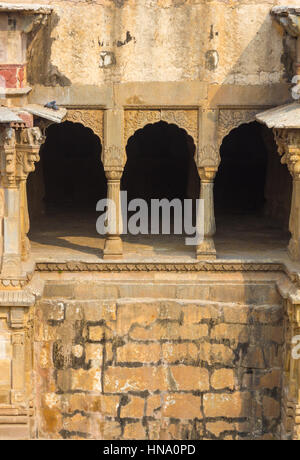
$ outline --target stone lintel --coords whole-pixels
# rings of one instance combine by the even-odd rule
[[[46,15],[51,14],[52,10],[53,12],[53,7],[47,5],[41,4],[16,3],[9,3],[1,2],[0,5],[0,13],[3,12],[17,13],[28,14],[44,14]]]

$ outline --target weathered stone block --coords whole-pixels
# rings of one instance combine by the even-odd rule
[[[220,318],[222,314],[222,309],[220,306],[216,305],[189,304],[188,304],[183,306],[184,320],[185,323],[188,324],[198,323],[204,320],[211,320]]]
[[[97,391],[101,392],[102,388],[101,379],[101,370],[93,368],[89,370],[77,369],[79,370],[71,370],[71,389],[74,390],[93,391]]]
[[[139,397],[131,396],[130,395],[129,403],[121,407],[121,412],[120,417],[123,418],[140,418],[144,416],[145,403],[145,399]]]
[[[161,395],[152,395],[147,398],[146,407],[146,416],[153,417],[157,416],[159,413],[160,408],[161,410],[162,404],[162,399]]]
[[[233,394],[222,393],[224,394],[215,394],[211,393],[205,394],[203,398],[204,402],[204,413],[206,417],[222,417],[233,418],[248,417],[251,404],[251,394],[248,392],[240,393],[242,392],[237,392]]]
[[[117,348],[117,362],[128,362],[133,363],[131,362],[146,363],[154,363],[160,361],[160,344],[148,344],[150,345],[135,343],[128,343],[123,346]]]
[[[44,297],[46,298],[50,298],[59,297],[64,299],[67,298],[74,298],[74,284],[72,283],[65,283],[67,284],[61,283],[46,283],[44,290]]]
[[[116,330],[118,335],[122,336],[128,333],[132,325],[140,325],[144,327],[149,325],[155,321],[159,316],[159,303],[155,302],[147,303],[140,302],[132,303],[127,302],[125,303],[121,303],[117,302],[117,323]]]
[[[206,342],[200,344],[199,357],[201,361],[206,361],[209,365],[216,364],[222,364],[226,366],[233,366],[234,354],[232,350],[227,346],[220,344],[211,344]]]
[[[245,343],[249,342],[250,337],[249,330],[246,326],[243,326],[235,324],[219,324],[213,327],[211,334],[211,337],[216,340],[229,340],[234,343]]]
[[[250,319],[251,312],[251,308],[247,306],[237,305],[233,305],[231,306],[225,306],[223,307],[224,313],[224,319],[226,323],[239,324],[248,324]]]
[[[180,365],[176,366],[171,366],[170,369],[174,383],[172,382],[175,386],[177,390],[182,391],[207,391],[209,388],[209,374],[207,370],[199,367],[185,366]]]
[[[164,417],[170,417],[180,419],[192,419],[196,418],[198,419],[202,419],[202,414],[200,408],[201,400],[200,402],[200,397],[189,394],[182,394],[172,393],[167,395],[164,399],[162,413]]]
[[[232,423],[227,422],[223,421],[217,421],[215,422],[210,422],[206,423],[206,427],[208,431],[214,435],[214,436],[219,437],[222,433],[230,431],[235,431],[235,425]]]
[[[108,340],[112,339],[113,335],[112,331],[108,328],[105,326],[89,326],[89,340],[95,342],[100,342],[104,340]]]
[[[162,343],[162,350],[163,360],[168,363],[183,362],[188,362],[188,363],[197,361],[198,355],[198,349],[196,345],[192,343],[184,343],[180,344],[174,343]]]
[[[142,424],[143,423],[126,423],[124,430],[123,439],[136,440],[142,440],[146,439],[146,434],[145,429]]]
[[[280,405],[278,401],[277,401],[273,398],[266,396],[264,396],[263,399],[263,413],[265,417],[269,417],[276,418],[280,416]]]
[[[213,388],[217,390],[221,390],[227,388],[231,390],[233,390],[235,386],[235,382],[234,371],[231,369],[218,369],[213,372],[211,379],[211,384]]]
[[[104,391],[107,393],[122,393],[130,391],[157,391],[155,390],[166,391],[168,388],[168,382],[165,368],[159,367],[140,367],[136,368],[114,367],[110,367],[105,371],[104,382]]]

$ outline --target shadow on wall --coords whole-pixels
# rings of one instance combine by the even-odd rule
[[[288,85],[286,89],[276,90],[276,84],[290,83],[293,74],[293,63],[296,53],[296,40],[289,37],[271,17],[268,10],[266,17],[255,37],[245,48],[222,83],[216,87],[216,90],[211,100],[211,106],[225,105],[232,106],[270,105],[270,100],[267,92],[263,93],[264,100],[257,100],[253,101],[253,92],[251,88],[261,85],[274,87],[274,93],[272,96],[272,102],[277,97],[276,106],[291,101]],[[272,48],[274,48],[274,41],[281,33],[282,55],[278,58],[272,56]],[[215,66],[210,67],[206,66],[208,70],[211,70],[211,81],[214,81],[214,74],[220,65],[219,60],[215,60]],[[283,66],[283,72],[282,79],[278,82],[278,67],[280,60]],[[230,91],[229,85],[236,85],[241,87],[239,91],[234,92]],[[213,41],[211,45],[213,48]]]
[[[54,12],[52,12],[45,25],[41,29],[34,40],[29,41],[28,52],[28,56],[27,77],[30,85],[40,84],[46,86],[71,86],[71,81],[66,76],[61,73],[57,67],[51,63],[51,52],[52,44],[55,39],[51,37],[51,34],[59,22],[59,16]]]

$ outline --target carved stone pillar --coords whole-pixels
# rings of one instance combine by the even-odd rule
[[[293,191],[289,227],[292,236],[288,248],[289,253],[292,260],[300,260],[300,130],[294,129],[274,129],[274,133],[279,153],[282,157],[281,162],[287,165],[293,179]]]
[[[35,170],[35,162],[40,161],[39,153],[40,147],[44,140],[40,130],[37,126],[33,128],[27,128],[19,130],[16,133],[17,172],[17,175],[20,186],[20,209],[21,243],[21,252],[22,260],[26,260],[29,256],[30,246],[29,240],[27,236],[30,228],[30,224],[28,210],[26,183],[28,175]]]
[[[15,146],[16,142],[15,130],[3,125],[0,129],[1,187],[1,194],[4,198],[4,205],[3,209],[4,213],[2,217],[3,221],[3,236],[2,259],[2,274],[9,276],[18,276],[20,272],[21,255],[20,246],[20,195],[19,186],[16,174],[17,163]]]
[[[42,138],[39,128],[28,128],[17,130],[5,126],[0,128],[0,150],[1,176],[0,195],[3,199],[5,205],[0,207],[3,211],[1,218],[3,225],[3,243],[1,247],[2,251],[2,267],[1,274],[5,276],[19,276],[21,273],[21,259],[25,259],[28,255],[29,245],[27,237],[27,233],[29,229],[29,223],[26,190],[26,180],[30,172],[34,170],[34,162],[39,160],[38,152],[41,144]]]
[[[213,237],[216,231],[215,217],[214,210],[214,196],[213,192],[214,186],[214,181],[217,170],[217,167],[199,167],[198,170],[201,180],[201,184],[200,199],[204,201],[204,238],[202,242],[197,246],[197,259],[199,260],[216,259],[216,251],[214,243]]]
[[[108,216],[109,230],[106,238],[104,250],[104,259],[121,259],[123,256],[123,246],[121,237],[122,229],[122,220],[120,190],[120,183],[126,159],[125,154],[125,150],[123,146],[124,132],[124,114],[123,110],[114,110],[110,109],[105,111],[104,118],[104,146],[102,159],[107,180],[107,197],[110,201],[108,207]]]
[[[123,170],[118,171],[114,170],[108,171],[107,169],[105,172],[107,180],[107,188],[108,208],[107,213],[109,228],[105,243],[104,252],[104,259],[119,259],[123,257],[123,248],[121,236],[122,230],[121,202],[120,195],[120,182]]]

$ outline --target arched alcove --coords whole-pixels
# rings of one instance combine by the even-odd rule
[[[156,123],[147,125],[142,129],[137,130],[133,136],[129,138],[126,149],[127,159],[121,183],[121,189],[127,192],[128,202],[138,198],[146,201],[151,210],[151,200],[156,199],[160,200],[164,199],[171,200],[178,199],[183,203],[184,198],[193,200],[194,208],[200,192],[200,180],[194,159],[195,147],[192,137],[187,134],[185,130],[181,129],[176,125],[161,121]],[[171,233],[173,227],[171,222]]]
[[[28,205],[31,227],[29,237],[38,240],[40,235],[55,235],[59,237],[66,234],[87,236],[91,234],[96,234],[96,204],[98,200],[106,198],[107,188],[104,170],[101,160],[102,145],[100,140],[90,128],[86,128],[81,123],[66,122],[49,126],[46,131],[46,139],[40,151],[40,161],[37,165],[35,172],[29,176],[27,185]]]
[[[280,231],[284,235],[288,235],[288,223],[290,211],[292,185],[290,175],[285,165],[281,164],[272,132],[256,122],[250,122],[232,130],[223,140],[220,151],[221,161],[215,181],[214,195],[217,230],[217,239],[224,233],[228,237],[236,238],[235,231],[239,232],[238,236],[245,239],[252,238],[263,244],[263,235],[272,237],[272,231],[277,232],[277,239]]]

